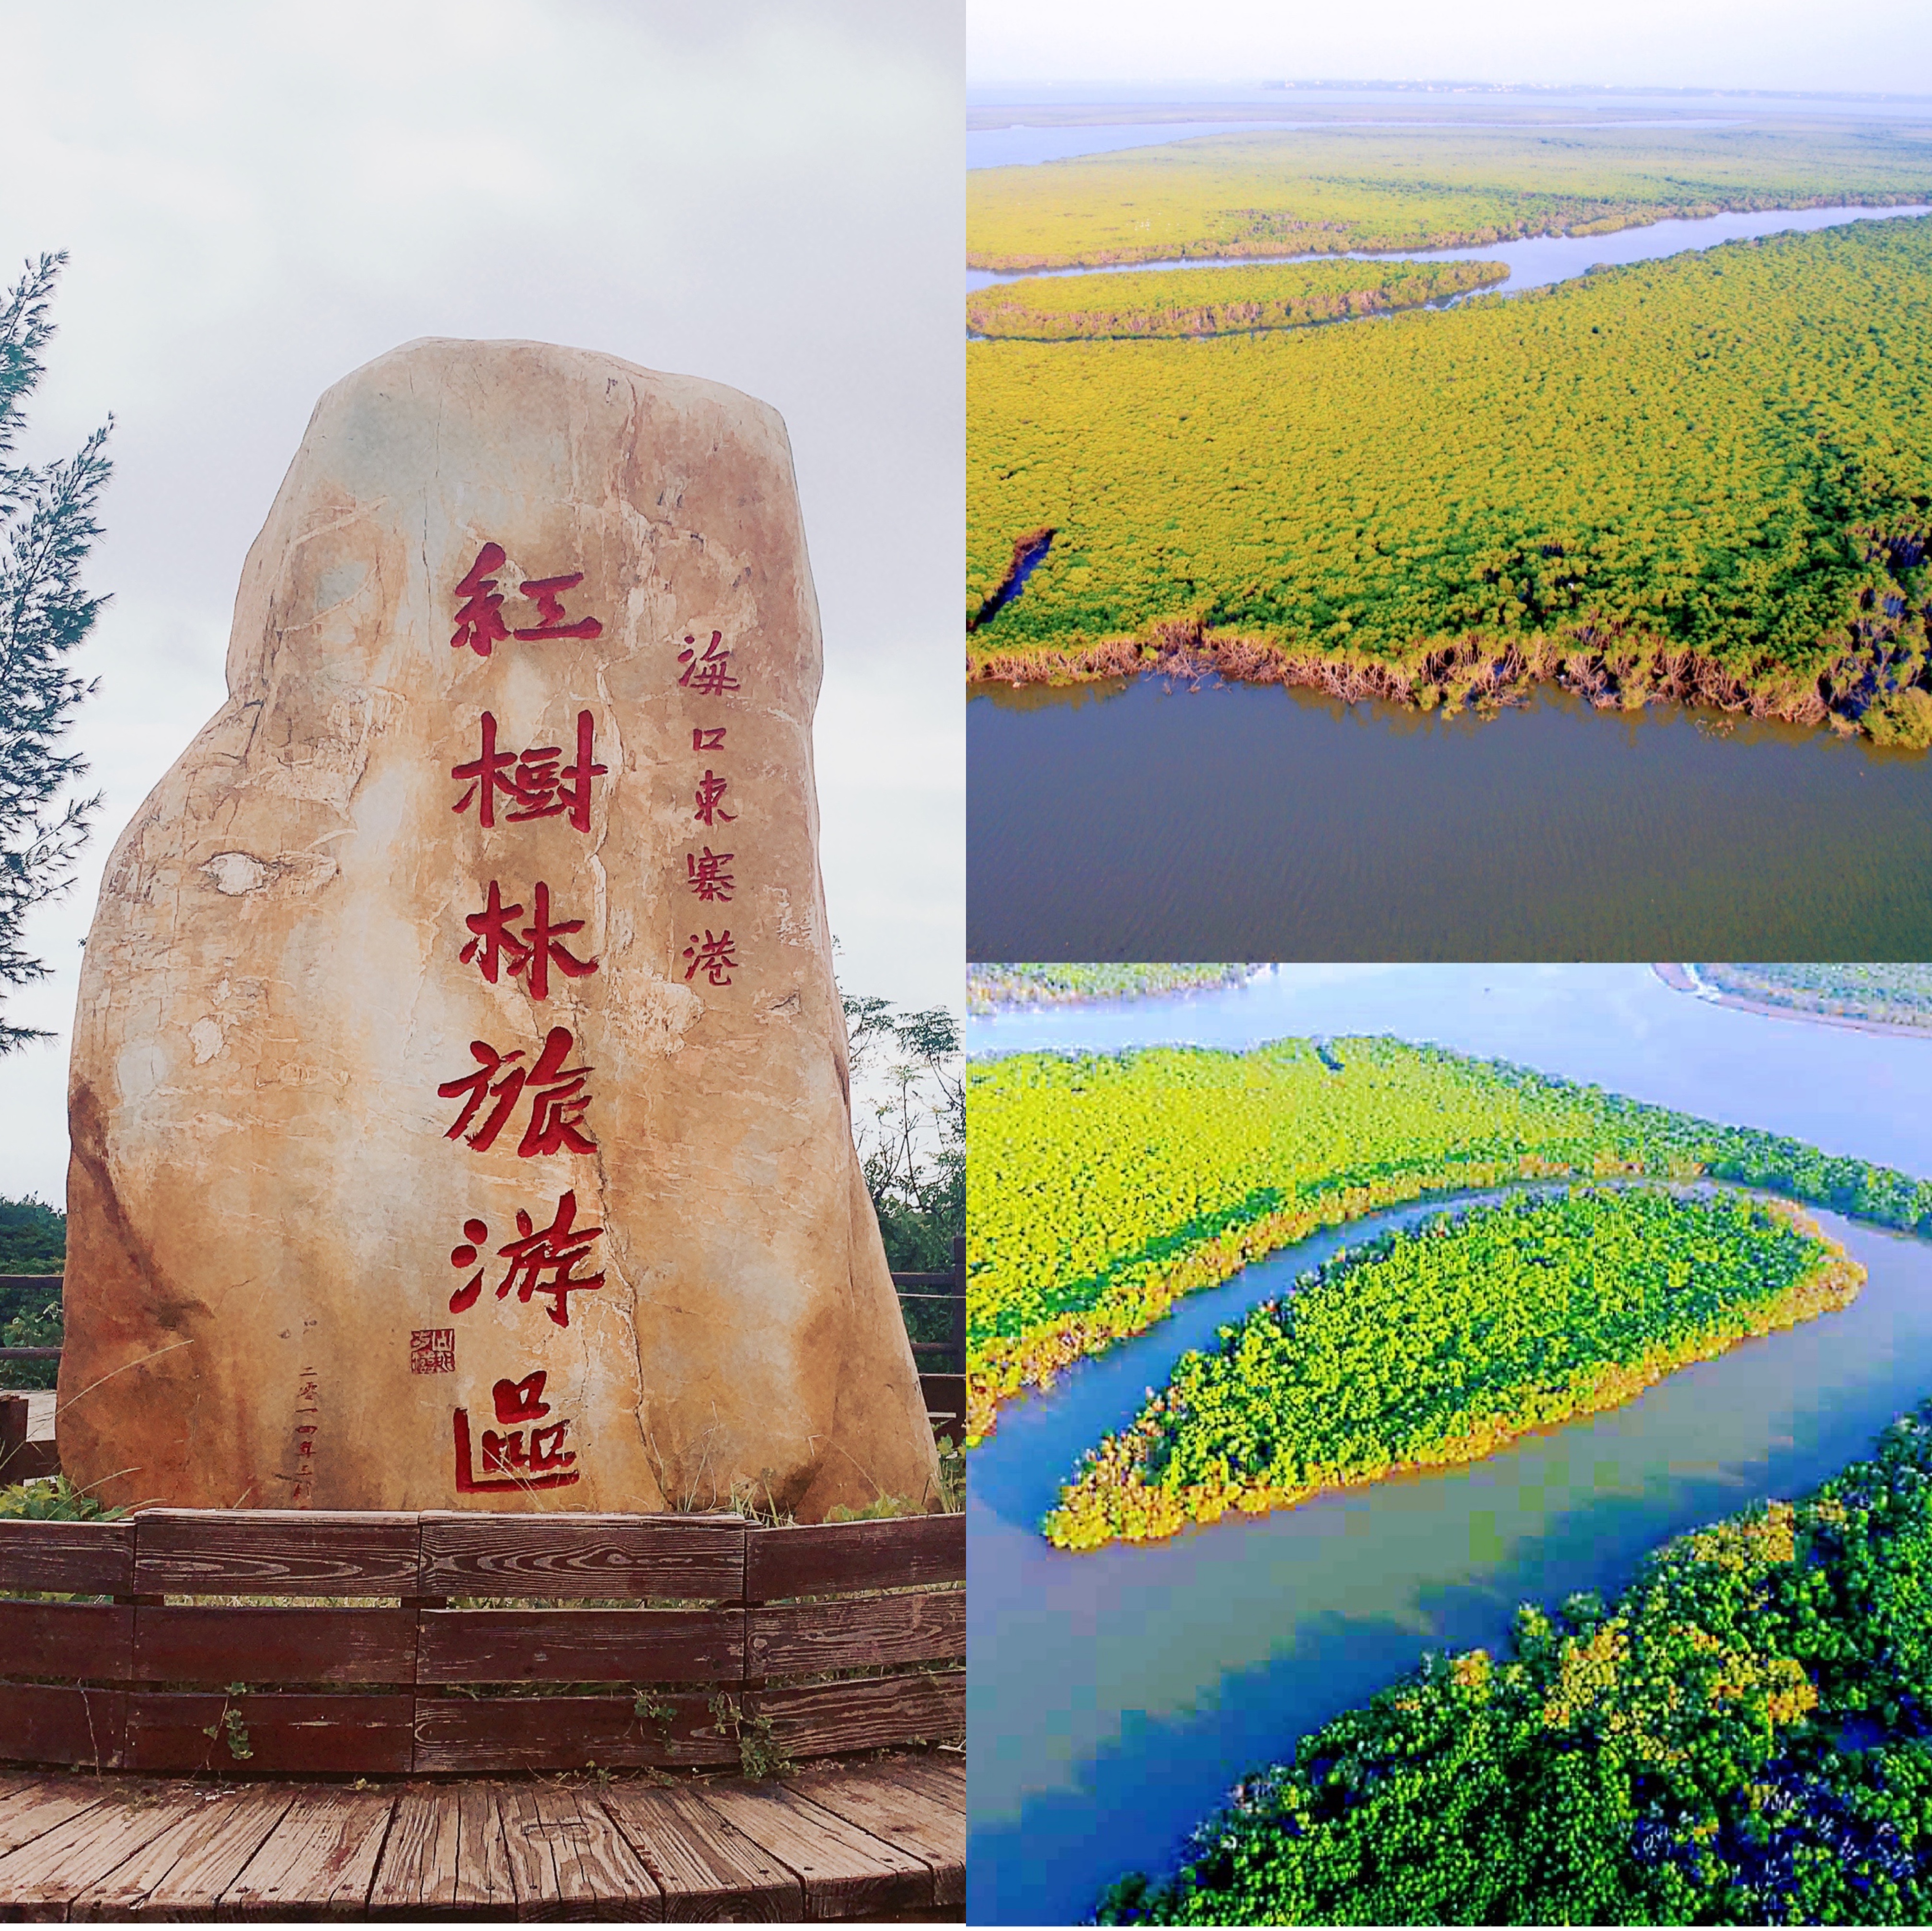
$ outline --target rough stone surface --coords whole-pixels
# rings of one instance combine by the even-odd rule
[[[724,1505],[748,1486],[808,1521],[886,1492],[933,1504],[937,1467],[916,1373],[852,1144],[846,1044],[819,879],[810,725],[820,676],[820,640],[785,430],[772,409],[722,387],[538,343],[422,340],[370,363],[325,395],[244,570],[227,666],[230,698],[148,798],[112,853],[86,955],[74,1049],[62,1453],[68,1472],[107,1502],[227,1507],[648,1510]],[[502,1249],[552,1231],[570,1194],[581,1249],[567,1294]],[[479,760],[487,712],[500,751],[556,751],[506,768],[488,829],[457,767]],[[512,919],[490,982],[483,918],[493,880]],[[572,775],[586,714],[596,765],[580,804]],[[731,880],[730,898],[698,895],[706,851]],[[519,1069],[530,1074],[494,1141],[478,1146]],[[532,936],[542,885],[548,901],[560,953]],[[522,586],[582,572],[551,604]],[[482,1095],[457,1084],[506,1054]]]

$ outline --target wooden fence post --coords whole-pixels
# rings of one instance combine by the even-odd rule
[[[0,1393],[0,1486],[6,1485],[9,1479],[8,1466],[26,1447],[29,1424],[28,1400],[24,1394]]]

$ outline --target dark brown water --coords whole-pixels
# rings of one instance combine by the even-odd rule
[[[1661,707],[1625,717],[1550,691],[1492,720],[1443,718],[1382,703],[1346,706],[1310,692],[1238,685],[1189,691],[1144,678],[1067,691],[1036,687],[976,694],[968,708],[968,956],[977,959],[1454,959],[1684,957],[1920,958],[1932,956],[1932,756],[1879,751],[1821,733]]]

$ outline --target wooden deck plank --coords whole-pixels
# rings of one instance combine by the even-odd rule
[[[427,1914],[445,1915],[453,1903],[459,1851],[459,1791],[453,1787],[411,1789],[400,1797],[371,1887],[367,1907],[370,1918],[414,1918]]]
[[[568,1789],[545,1785],[523,1785],[505,1789],[500,1806],[503,1837],[518,1895],[517,1916],[520,1921],[662,1921],[663,1894],[625,1838],[586,1788]]]
[[[554,1857],[548,1837],[540,1833],[532,1836],[524,1828],[527,1821],[536,1821],[524,1809],[518,1789],[506,1787],[499,1792],[499,1812],[502,1840],[518,1906],[514,1915],[521,1919],[526,1905],[530,1918],[541,1918],[543,1899],[554,1894],[556,1880]]]
[[[805,1773],[783,1786],[731,1783],[673,1786],[470,1783],[376,1792],[281,1783],[223,1788],[58,1775],[0,1779],[0,1918],[58,1917],[83,1921],[451,1917],[635,1921],[795,1921],[882,1914],[957,1915],[963,1904],[964,1766],[961,1760],[910,1756]]]
[[[561,1900],[571,1917],[656,1922],[663,1918],[662,1891],[615,1825],[595,1800],[595,1786],[580,1786],[572,1791],[540,1784],[530,1791],[538,1816],[556,1849]]]
[[[664,1916],[668,1922],[796,1921],[803,1914],[803,1890],[799,1878],[705,1804],[695,1788],[646,1786],[634,1782],[611,1786],[599,1793],[598,1801],[616,1823],[664,1894]]]
[[[83,1785],[64,1776],[27,1778],[0,1799],[0,1858],[103,1801],[104,1792],[92,1778]]]
[[[802,1882],[805,1919],[820,1920],[932,1907],[934,1879],[928,1864],[783,1787],[720,1783],[702,1786],[703,1800],[736,1828],[795,1872]]]
[[[937,1752],[913,1753],[892,1761],[908,1782],[927,1790],[937,1801],[950,1804],[964,1812],[968,1786],[968,1771],[964,1754]]]
[[[869,1765],[829,1768],[787,1779],[787,1787],[872,1834],[923,1861],[933,1873],[934,1906],[964,1906],[967,1825],[964,1809],[937,1802],[922,1784],[904,1775],[900,1765],[889,1762]]]
[[[516,1904],[499,1815],[499,1789],[488,1783],[412,1787],[400,1800],[368,1900],[370,1918],[417,1918],[425,1915],[502,1920],[514,1917]]]
[[[310,1786],[298,1789],[296,1800],[218,1904],[214,1914],[218,1921],[346,1918],[362,1916],[397,1800],[394,1793]]]
[[[151,1801],[140,1801],[146,1793],[120,1789],[0,1860],[0,1921],[64,1918],[72,1900],[102,1882],[183,1817],[199,1811],[199,1796],[181,1786],[169,1786]]]
[[[491,1915],[514,1916],[516,1894],[501,1820],[502,1786],[469,1785],[460,1789],[459,1854],[454,1894],[457,1909],[477,1907]]]
[[[106,1877],[72,1901],[67,1915],[73,1921],[206,1921],[216,1900],[238,1876],[296,1798],[288,1786],[271,1786],[196,1792],[196,1805]]]
[[[6,1820],[17,1811],[32,1807],[45,1799],[46,1780],[28,1771],[0,1775],[0,1855],[14,1846],[5,1840]]]

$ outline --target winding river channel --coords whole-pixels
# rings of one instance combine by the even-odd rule
[[[1071,1555],[1051,1549],[1035,1526],[1083,1449],[1129,1420],[1181,1353],[1342,1245],[1436,1210],[1424,1204],[1320,1234],[1187,1301],[1159,1327],[1072,1372],[1052,1394],[1010,1407],[969,1468],[969,1711],[973,1752],[968,1909],[974,1922],[1070,1923],[1088,1915],[1102,1886],[1128,1868],[1163,1869],[1236,1778],[1414,1666],[1424,1650],[1503,1645],[1516,1605],[1623,1587],[1656,1543],[1760,1498],[1799,1493],[1865,1450],[1888,1420],[1932,1390],[1932,1245],[1820,1214],[1870,1274],[1852,1307],[1682,1371],[1628,1406],[1519,1443],[1479,1464],[1326,1497],[1276,1516],[1227,1521],[1153,1547]],[[1274,967],[1244,988],[1190,997],[971,1020],[969,1052],[1190,1042],[1240,1048],[1274,1036],[1383,1032],[1507,1059],[1707,1117],[1796,1135],[1834,1152],[1932,1174],[1932,1039],[1884,1036],[1727,1009],[1669,989],[1646,967]]]
[[[1510,271],[1500,292],[1509,295],[1582,275],[1598,265],[1618,265],[1706,248],[1725,241],[1794,231],[1810,232],[1858,220],[1920,216],[1932,210],[1923,203],[1885,208],[1835,206],[1721,214],[1696,219],[1671,219],[1600,235],[1540,236],[1484,246],[1378,253],[1347,250],[1346,259],[1434,261],[1478,259],[1502,262]],[[1046,271],[1051,275],[1262,265],[1264,257],[1186,259],[1125,264],[1098,269],[1077,268]],[[969,268],[966,272],[966,291],[1021,277]],[[1334,260],[1333,254],[1264,257],[1267,261]]]

